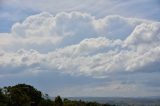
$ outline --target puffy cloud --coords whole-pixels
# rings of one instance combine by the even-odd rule
[[[58,49],[55,51],[44,54],[39,53],[36,51],[27,51],[21,50],[16,53],[9,54],[5,53],[1,53],[1,59],[3,60],[1,63],[1,67],[4,63],[4,66],[9,66],[20,67],[22,66],[29,69],[31,68],[38,67],[41,69],[50,70],[58,70],[63,73],[67,73],[73,75],[83,75],[97,77],[104,77],[109,75],[110,74],[116,73],[135,72],[133,71],[142,72],[150,72],[157,71],[160,67],[156,64],[154,63],[159,63],[160,58],[159,57],[160,51],[160,47],[156,47],[152,49],[151,49],[144,53],[137,51],[131,50],[126,48],[120,47],[124,43],[117,43],[117,41],[109,41],[108,39],[102,38],[90,38],[92,39],[85,40],[76,45],[69,46],[62,49]],[[148,65],[151,69],[145,70]],[[112,46],[112,49],[108,49],[109,46]],[[104,50],[103,51],[102,53],[100,49]]]
[[[58,42],[61,38],[61,37],[57,35],[58,34],[52,32],[52,28],[54,25],[54,18],[51,14],[47,13],[40,13],[40,14],[28,17],[29,18],[25,18],[27,19],[21,23],[17,23],[12,26],[12,31],[11,31],[14,37],[21,39],[25,42],[28,43],[34,44],[38,43],[39,44],[43,43],[52,42],[54,44]]]
[[[0,72],[3,74],[9,73],[12,71],[11,73],[19,73],[18,68],[24,70],[22,71],[31,72],[30,70],[54,70],[73,75],[83,75],[95,77],[102,78],[106,77],[111,74],[123,73],[136,72],[148,72],[159,71],[160,68],[158,64],[160,63],[159,59],[160,51],[160,36],[160,23],[156,22],[139,19],[130,18],[126,18],[119,16],[107,16],[101,19],[97,19],[89,14],[77,12],[73,12],[69,13],[60,13],[55,16],[48,13],[41,13],[37,15],[31,16],[21,23],[17,23],[13,25],[11,33],[6,35],[2,33],[1,40],[6,40],[7,42],[0,43],[3,51],[0,56],[1,59],[0,64],[0,68],[4,70]],[[8,45],[9,43],[11,47],[16,48],[17,52],[12,51],[8,53],[4,50],[9,50]],[[22,48],[26,49],[26,45],[28,48],[27,49],[35,49],[34,44],[39,45],[39,49],[35,50],[18,50],[18,49]],[[52,50],[47,50],[42,52],[41,49],[47,44],[46,48],[52,48]]]
[[[147,45],[145,46],[147,47],[151,46],[149,47],[157,46],[159,45],[160,37],[160,23],[154,23],[148,24],[145,23],[138,25],[134,30],[131,35],[127,38],[125,42],[128,44],[126,45],[132,45],[138,47]]]
[[[116,15],[110,15],[112,16],[107,16],[101,19],[95,20],[94,21],[94,25],[96,29],[99,33],[101,36],[103,36],[101,35],[106,36],[111,39],[115,39],[119,38],[120,39],[124,39],[130,34],[131,34],[135,27],[140,24],[144,22],[146,23],[147,21],[139,19],[130,18],[126,18]]]
[[[8,45],[10,42],[10,37],[11,37],[9,33],[0,33],[0,46]]]
[[[77,12],[65,13],[64,12],[60,13],[55,16],[52,15],[52,14],[45,12],[44,12],[37,15],[30,16],[27,18],[21,23],[15,23],[12,27],[12,29],[10,35],[10,42],[8,42],[8,44],[11,43],[15,45],[16,48],[18,44],[19,50],[21,48],[30,48],[31,45],[33,45],[36,47],[47,45],[54,46],[59,46],[59,42],[63,47],[63,45],[70,44],[78,43],[82,40],[88,37],[95,37],[93,36],[97,34],[96,33],[92,24],[92,22],[94,19],[95,18],[89,15],[89,14]],[[20,45],[22,46],[19,47],[19,44]],[[32,49],[36,49],[38,48],[34,48]],[[2,44],[0,45],[1,47],[2,45]]]
[[[30,48],[38,50],[39,49],[40,51],[39,47],[43,47],[45,48],[48,46],[53,46],[53,48],[52,49],[56,47],[63,47],[67,45],[77,44],[78,43],[84,39],[88,38],[99,37],[106,37],[110,39],[124,39],[133,31],[136,26],[141,24],[142,23],[151,23],[151,21],[141,20],[143,19],[126,18],[119,16],[114,15],[110,16],[107,16],[103,18],[97,19],[94,17],[86,13],[76,12],[64,13],[66,12],[58,13],[57,15],[53,16],[52,14],[45,12],[36,15],[30,16],[20,23],[16,23],[12,26],[10,41],[12,41],[8,43],[11,43],[15,45],[16,49],[25,48]],[[9,48],[14,48],[13,46]]]
[[[1,60],[0,63],[0,70],[1,68],[0,74],[3,75],[7,75],[21,73],[25,73],[25,71],[28,71],[32,69],[33,68],[35,69],[41,66],[42,69],[42,65],[39,64],[43,62],[42,59],[42,55],[38,53],[38,52],[34,50],[26,51],[22,49],[23,50],[19,50],[16,52],[8,53],[4,51],[0,53]]]

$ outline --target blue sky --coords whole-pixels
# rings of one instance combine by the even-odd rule
[[[114,96],[132,97],[143,96],[160,96],[160,87],[159,77],[160,73],[160,21],[160,0],[113,0],[88,0],[83,1],[71,0],[67,0],[63,2],[56,0],[30,0],[1,0],[0,3],[0,87],[22,83],[31,84],[44,92],[52,96],[60,95],[63,96],[97,96],[101,97]]]

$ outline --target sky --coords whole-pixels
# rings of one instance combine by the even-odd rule
[[[82,96],[89,97],[139,97],[160,96],[160,26],[160,0],[78,0],[64,0],[66,1],[55,0],[0,0],[0,87],[18,84],[19,83],[24,83],[32,85],[38,89],[52,96],[60,95],[66,97],[78,97]]]

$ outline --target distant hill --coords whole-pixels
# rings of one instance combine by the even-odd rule
[[[137,98],[133,97],[135,98],[127,97],[66,97],[71,100],[75,100],[90,101],[94,101],[100,103],[107,103],[114,104],[118,106],[160,106],[160,97],[156,96],[154,97],[135,97]]]

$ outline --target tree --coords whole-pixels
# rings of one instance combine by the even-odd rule
[[[55,101],[50,100],[50,98],[48,94],[42,95],[43,94],[32,86],[24,84],[17,84],[19,85],[5,87],[1,89],[0,87],[0,106],[114,106],[116,105],[104,104],[100,104],[96,102],[85,102],[80,100],[78,101],[74,100],[70,100],[66,98],[62,101],[61,97],[59,96],[58,95],[55,99]]]
[[[63,104],[62,100],[60,96],[57,96],[55,99],[55,106],[63,106]]]
[[[23,84],[19,84],[11,87],[6,87],[5,89],[7,90],[5,90],[8,97],[11,105],[14,106],[28,106],[32,105],[37,106],[41,100],[42,99],[42,95],[40,91],[39,91],[33,87],[29,85]]]
[[[2,88],[0,88],[0,106],[7,106],[7,99],[2,90]]]
[[[54,104],[52,103],[54,102],[49,99],[43,99],[43,101],[42,99],[38,105],[39,106],[53,106]]]

